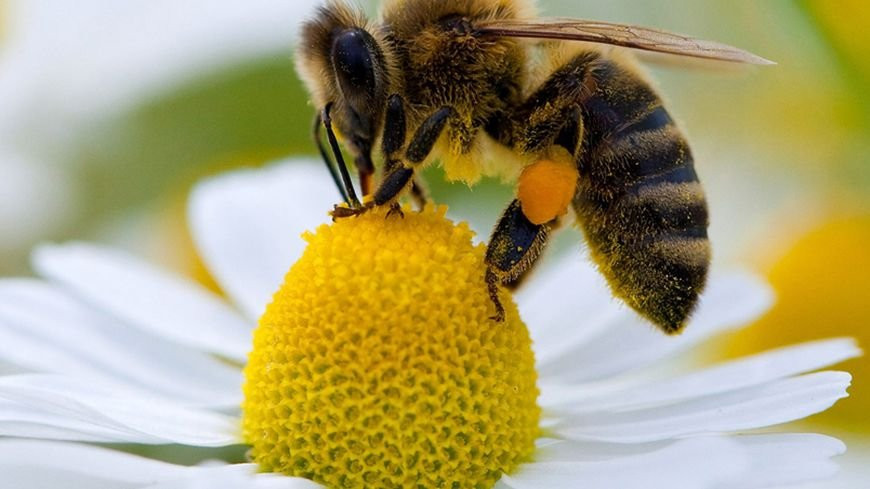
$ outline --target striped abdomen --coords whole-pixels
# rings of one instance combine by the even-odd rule
[[[573,205],[583,227],[592,255],[615,293],[641,314],[670,333],[679,331],[694,308],[705,282],[710,259],[710,249],[707,237],[708,214],[704,194],[694,169],[692,156],[688,144],[651,87],[629,68],[602,58],[594,61],[595,90],[583,102],[584,141],[579,161],[580,181]]]

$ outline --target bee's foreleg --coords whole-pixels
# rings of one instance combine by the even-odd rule
[[[343,200],[350,205],[350,201],[344,186],[337,171],[322,142],[320,130],[322,125],[322,119],[320,114],[318,113],[314,119],[312,131],[312,136],[323,161],[327,168]]]
[[[491,298],[496,308],[496,314],[491,319],[500,322],[504,320],[505,311],[498,297],[498,286],[514,281],[530,268],[538,257],[546,243],[550,228],[550,223],[534,224],[524,215],[520,201],[513,200],[504,212],[491,236],[485,257],[487,268],[486,280]]]

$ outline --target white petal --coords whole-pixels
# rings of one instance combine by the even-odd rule
[[[545,364],[586,342],[616,321],[625,320],[627,312],[624,307],[617,303],[608,289],[606,283],[591,261],[584,259],[578,254],[556,257],[555,263],[546,264],[531,277],[529,286],[521,288],[515,297],[520,313],[528,324],[538,363]]]
[[[216,488],[239,489],[253,487],[252,480],[253,473],[256,469],[249,464],[239,465],[218,465],[210,467],[205,467],[198,470],[192,466],[189,473],[182,477],[144,486],[145,489],[209,489]]]
[[[235,464],[233,465],[225,465],[190,467],[185,477],[150,485],[145,489],[212,489],[216,488],[227,489],[311,489],[323,487],[307,479],[270,474],[258,474],[258,467],[254,464]]]
[[[831,477],[838,472],[839,466],[829,458],[845,453],[846,447],[841,441],[827,436],[815,434],[763,434],[737,437],[738,441],[747,448],[751,462],[748,472],[728,486],[729,489],[756,489],[787,485]]]
[[[610,318],[609,324],[596,335],[582,343],[563,348],[553,356],[541,351],[538,372],[543,381],[577,382],[594,380],[613,376],[649,365],[690,347],[717,333],[744,325],[758,316],[769,307],[772,301],[771,291],[762,281],[742,273],[712,277],[702,298],[698,310],[684,332],[678,336],[666,336],[642,319],[627,311],[618,320]],[[583,328],[584,316],[578,316],[572,321],[577,327]]]
[[[640,453],[600,460],[539,462],[522,464],[516,473],[503,477],[501,482],[512,489],[579,489],[633,489],[668,488],[695,489],[716,487],[720,483],[732,480],[746,469],[749,464],[746,454],[737,443],[727,438],[710,437],[677,441],[645,453]]]
[[[253,323],[243,319],[213,294],[199,285],[155,268],[120,251],[84,244],[68,244],[60,246],[44,246],[37,249],[34,255],[34,267],[42,275],[67,286],[89,302],[138,327],[182,344],[223,355],[242,362],[250,348]]]
[[[161,339],[132,327],[121,320],[97,311],[71,296],[56,286],[33,279],[0,280],[0,358],[35,371],[59,373],[73,377],[130,386],[187,404],[237,407],[241,400],[241,372],[208,354]]]
[[[70,440],[84,442],[104,443],[108,442],[125,443],[130,436],[125,434],[121,435],[115,430],[104,429],[73,420],[67,419],[59,419],[20,405],[0,400],[0,437],[14,437],[47,440]]]
[[[583,385],[562,385],[542,383],[539,404],[551,408],[565,408],[574,413],[601,411],[618,411],[660,405],[739,389],[769,382],[778,379],[826,367],[860,355],[860,350],[853,339],[832,339],[806,343],[762,353],[662,381],[635,383],[627,385],[614,384],[616,388],[609,390],[599,389],[585,389]]]
[[[56,488],[66,487],[80,489],[131,488],[184,476],[188,468],[93,446],[56,442],[26,440],[0,439],[0,473],[2,477],[2,486],[19,489]]]
[[[277,474],[260,473],[253,476],[253,483],[246,487],[251,487],[255,489],[313,489],[322,488],[324,487],[312,481],[303,478],[293,477],[289,477]]]
[[[223,289],[250,318],[259,318],[290,266],[301,254],[306,243],[300,237],[304,230],[311,230],[328,219],[327,213],[340,198],[325,168],[306,160],[293,160],[262,169],[239,171],[216,177],[198,185],[191,195],[188,211],[189,221],[198,250]]]
[[[199,409],[184,407],[147,397],[140,397],[133,392],[118,391],[113,385],[110,391],[100,385],[82,384],[60,375],[11,375],[0,378],[0,411],[1,435],[25,437],[47,437],[45,430],[36,427],[57,428],[57,439],[92,441],[96,438],[108,442],[124,442],[150,444],[174,443],[195,446],[224,446],[240,443],[236,418]],[[79,432],[81,436],[65,435]]]
[[[802,418],[826,409],[839,399],[847,396],[846,389],[850,385],[851,375],[841,372],[820,372],[789,378],[725,393],[713,395],[665,406],[618,412],[584,413],[566,416],[556,423],[553,431],[562,438],[581,440],[598,440],[625,443],[637,443],[700,434],[747,430],[780,424]]]
[[[846,447],[839,440],[816,434],[761,434],[756,435],[728,437],[696,438],[680,441],[666,441],[635,444],[619,444],[603,442],[551,441],[538,448],[535,453],[535,463],[521,466],[518,473],[509,477],[507,487],[555,487],[598,487],[631,488],[680,487],[712,487],[733,489],[770,487],[823,478],[833,474],[837,469],[830,457],[843,453]],[[678,450],[697,449],[697,454],[666,460],[658,461],[663,454],[678,455]],[[712,466],[722,476],[707,481],[702,478]],[[649,465],[634,472],[639,460]],[[736,469],[732,471],[723,470],[722,465]]]
[[[18,489],[35,489],[68,487],[78,489],[124,489],[128,488],[199,489],[225,488],[230,489],[311,489],[322,487],[305,479],[268,474],[259,474],[255,464],[238,464],[228,465],[221,462],[212,462],[199,466],[188,467],[153,460],[108,449],[70,443],[23,440],[0,440],[0,470],[2,486]]]
[[[870,478],[870,466],[867,462],[870,458],[870,439],[865,435],[860,435],[853,433],[844,433],[849,450],[843,455],[836,457],[835,461],[829,461],[830,465],[836,464],[838,471],[834,476],[827,479],[803,483],[794,486],[790,485],[789,488],[798,489],[865,489]],[[800,467],[794,470],[801,470]]]

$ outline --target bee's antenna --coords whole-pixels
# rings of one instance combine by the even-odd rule
[[[342,198],[346,203],[350,204],[349,198],[332,161],[323,145],[320,132],[322,121],[321,115],[319,113],[315,115],[313,127],[313,137],[319,152]]]
[[[359,208],[361,205],[357,197],[351,178],[344,160],[336,138],[332,128],[330,113],[333,104],[330,101],[323,110],[322,121],[326,129],[328,139],[338,167],[345,188],[347,192],[347,203],[353,208]]]

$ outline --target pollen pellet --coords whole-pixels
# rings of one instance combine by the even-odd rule
[[[517,197],[521,202],[523,213],[533,224],[543,224],[566,213],[576,190],[578,172],[574,163],[570,158],[560,158],[556,160],[540,160],[524,168],[518,182]]]
[[[264,470],[305,477],[332,488],[395,487],[487,488],[529,458],[539,434],[536,377],[529,335],[507,293],[502,298],[508,315],[502,324],[488,319],[495,313],[485,287],[484,247],[471,245],[472,233],[464,223],[456,225],[444,218],[445,208],[428,208],[420,213],[407,210],[403,219],[377,210],[319,228],[306,236],[308,248],[290,271],[259,322],[245,375],[242,431],[252,458]]]

